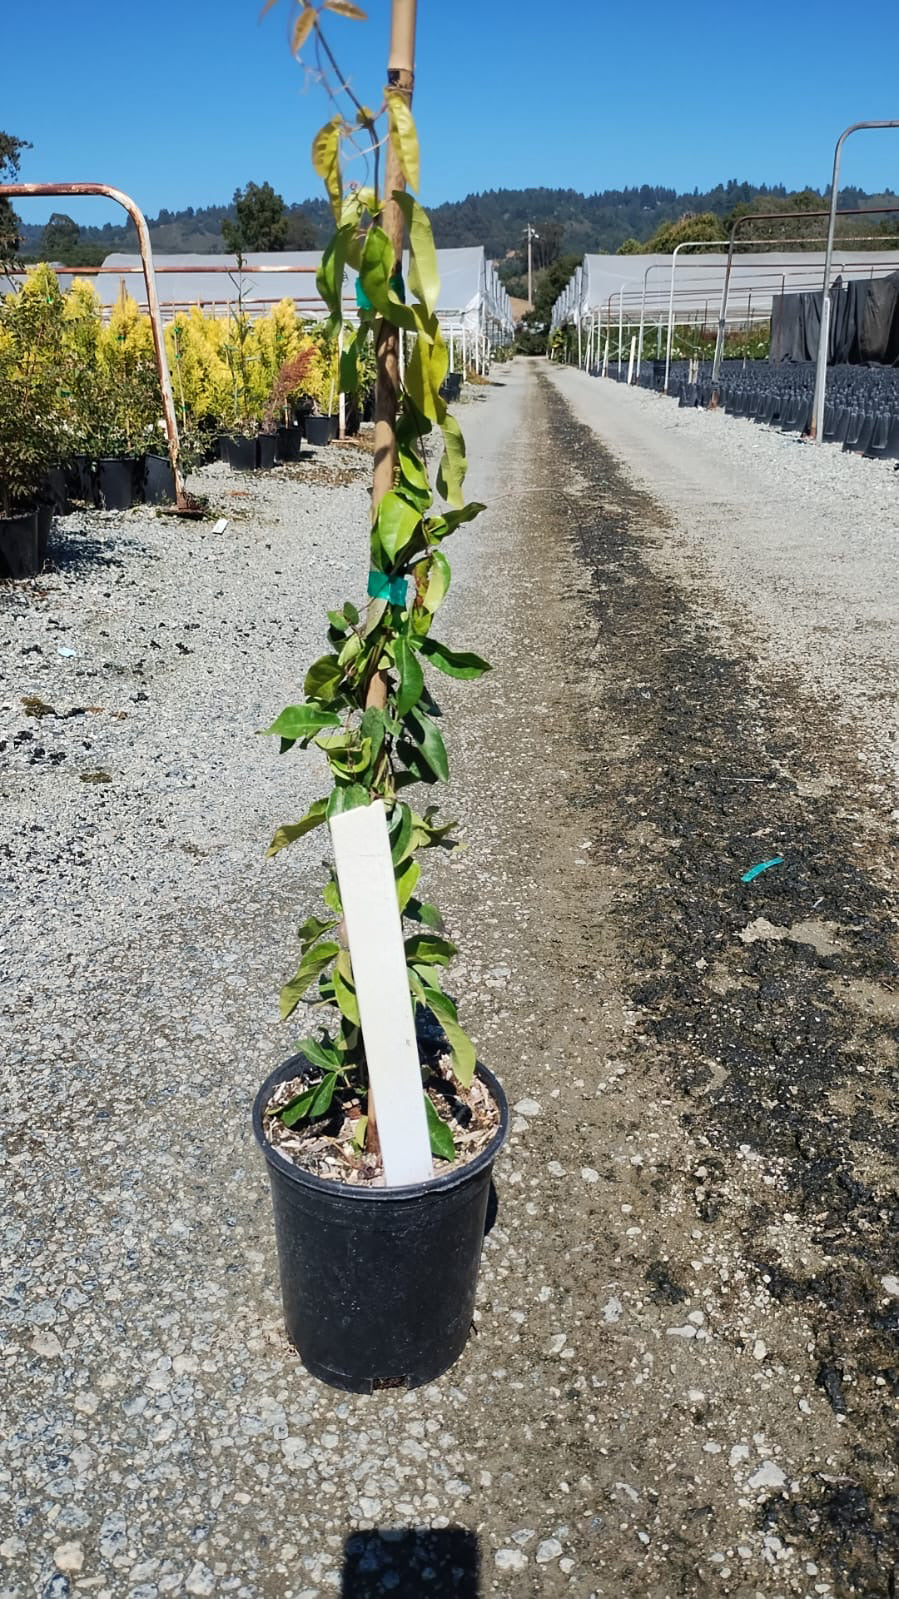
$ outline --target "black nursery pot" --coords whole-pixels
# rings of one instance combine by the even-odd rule
[[[362,1187],[321,1179],[287,1161],[263,1136],[262,1114],[276,1084],[309,1071],[309,1063],[300,1054],[284,1062],[261,1086],[253,1108],[253,1130],[267,1162],[271,1184],[286,1332],[309,1372],[336,1388],[365,1393],[381,1387],[416,1387],[435,1379],[453,1364],[465,1346],[471,1325],[493,1164],[508,1131],[508,1104],[498,1080],[480,1065],[477,1072],[500,1107],[500,1125],[487,1148],[466,1166],[429,1182],[391,1189]]]
[[[256,441],[257,449],[257,468],[265,471],[275,466],[277,443],[277,437],[275,433],[259,434]]]
[[[77,483],[76,492],[77,498],[89,505],[96,505],[98,501],[93,459],[89,456],[84,454],[78,454],[73,457],[73,462],[77,476]]]
[[[105,510],[128,510],[134,501],[138,462],[134,457],[99,458],[97,465],[97,476],[101,505]]]
[[[226,443],[227,453],[225,458],[232,469],[236,471],[252,471],[256,469],[257,461],[257,441],[255,437],[248,437],[240,435],[233,435],[228,437]]]
[[[49,505],[53,514],[61,515],[65,513],[67,502],[67,484],[66,471],[61,467],[50,469],[45,475],[38,496],[40,503]]]
[[[145,503],[152,504],[172,504],[175,499],[174,478],[169,458],[147,453],[143,459],[142,484],[142,492]]]
[[[37,557],[38,567],[41,568],[46,558],[53,517],[53,506],[46,502],[39,502],[36,511],[37,543]]]
[[[279,426],[277,432],[277,449],[278,459],[282,462],[295,462],[300,460],[303,434],[302,428],[298,426]]]
[[[0,518],[0,579],[20,579],[35,575],[39,568],[38,553],[38,533],[37,510],[27,512],[5,518]]]
[[[305,420],[305,429],[307,441],[311,444],[317,446],[327,445],[334,436],[334,419],[330,416],[318,416],[308,415]]]

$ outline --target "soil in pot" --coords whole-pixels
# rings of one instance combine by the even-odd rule
[[[295,462],[300,460],[303,435],[302,427],[295,426],[279,426],[277,434],[277,449],[278,459],[283,462]]]
[[[257,451],[257,468],[263,470],[271,469],[275,465],[277,445],[277,436],[273,433],[259,434],[256,441]]]
[[[477,1128],[473,1107],[467,1106],[471,1143],[482,1143],[469,1159],[435,1163],[435,1175],[430,1182],[399,1188],[376,1186],[357,1169],[365,1163],[358,1155],[355,1182],[327,1178],[294,1163],[280,1123],[272,1143],[266,1112],[278,1095],[292,1097],[297,1079],[314,1080],[317,1071],[297,1055],[274,1072],[258,1093],[253,1114],[254,1132],[267,1161],[271,1182],[286,1331],[308,1370],[333,1386],[362,1393],[383,1386],[418,1386],[434,1379],[460,1356],[470,1329],[494,1160],[508,1129],[508,1109],[501,1085],[481,1066],[475,1096],[489,1113]],[[323,1170],[332,1158],[338,1172],[347,1170],[339,1127],[311,1157]],[[455,1087],[453,1134],[461,1147],[465,1136],[462,1093]],[[316,1123],[315,1146],[323,1136]]]
[[[111,457],[99,459],[97,465],[97,479],[102,509],[119,511],[129,509],[133,503],[137,478],[138,462],[135,457]]]
[[[307,441],[311,444],[320,447],[328,444],[334,435],[332,423],[334,419],[329,416],[311,416],[306,416],[305,427]]]
[[[142,492],[145,503],[152,504],[169,504],[175,501],[174,479],[169,458],[152,454],[146,454],[143,459]]]
[[[0,519],[0,579],[20,579],[35,575],[39,568],[37,511],[33,509],[27,512]]]

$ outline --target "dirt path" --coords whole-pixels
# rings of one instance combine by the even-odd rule
[[[750,643],[739,656],[720,650],[720,622],[659,576],[654,560],[664,513],[624,481],[615,463],[545,381],[532,375],[504,518],[518,540],[496,546],[496,583],[513,586],[523,637],[493,733],[503,785],[482,795],[497,804],[503,863],[516,825],[527,828],[500,918],[491,895],[469,912],[499,923],[521,994],[486,1027],[494,1059],[516,1041],[519,1059],[502,1061],[507,1079],[522,1081],[546,1109],[506,1168],[502,1217],[508,1283],[490,1293],[493,1316],[523,1308],[522,1279],[544,1286],[504,1364],[525,1390],[505,1426],[510,1463],[526,1455],[526,1474],[512,1468],[526,1526],[552,1506],[578,1559],[571,1586],[581,1595],[893,1595],[898,1523],[893,1439],[897,1382],[895,1085],[898,1003],[885,791],[860,775],[856,748],[788,685],[756,667]],[[512,1585],[513,1593],[557,1591],[547,1570]],[[778,855],[784,861],[744,886],[745,870]]]
[[[175,893],[162,849],[138,849],[115,877],[104,877],[105,835],[78,834],[97,897],[116,902],[104,947],[81,982],[82,929],[59,920],[55,967],[14,939],[2,950],[12,978],[6,1061],[17,1059],[18,1129],[8,1148],[10,1211],[0,1231],[8,1327],[0,1452],[0,1599],[181,1599],[181,1594],[273,1599],[574,1596],[578,1599],[894,1599],[899,1517],[894,1456],[899,1278],[895,1144],[897,993],[889,809],[846,734],[728,632],[657,564],[665,514],[632,486],[532,363],[516,362],[462,415],[473,453],[471,490],[491,507],[459,540],[447,613],[448,642],[485,652],[495,666],[488,680],[443,691],[454,800],[470,850],[427,881],[464,950],[453,982],[468,1025],[518,1110],[497,1175],[499,1218],[485,1245],[476,1334],[456,1368],[424,1391],[343,1397],[303,1374],[281,1328],[268,1193],[247,1120],[257,1083],[291,1039],[273,1021],[275,987],[320,877],[320,841],[260,865],[267,833],[318,778],[301,759],[269,780],[246,728],[297,669],[297,641],[282,572],[304,575],[304,607],[341,597],[355,546],[324,538],[302,490],[267,523],[265,485],[247,487],[246,522],[215,549],[214,589],[261,595],[245,626],[249,656],[205,686],[227,735],[212,773],[188,751],[177,817],[202,856],[203,875]],[[129,548],[122,560],[163,615],[183,562],[197,616],[208,617],[210,579],[179,545],[158,541],[151,560]],[[209,662],[199,648],[153,675],[153,718],[178,729]],[[140,797],[147,740],[136,720],[116,760]],[[107,650],[118,660],[129,630],[111,609]],[[784,862],[743,886],[746,868],[778,855]],[[57,579],[77,611],[78,575]],[[24,868],[15,891],[23,904],[34,890]],[[208,820],[227,809],[225,837]]]

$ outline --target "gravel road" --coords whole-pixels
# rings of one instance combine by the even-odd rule
[[[868,460],[827,445],[816,447],[791,434],[718,412],[682,407],[649,391],[589,378],[575,368],[546,368],[581,420],[597,430],[632,480],[660,500],[669,516],[657,553],[679,581],[688,580],[720,616],[753,633],[779,670],[792,665],[804,687],[829,700],[832,712],[865,727],[872,753],[893,782],[899,782],[899,605],[899,477],[893,463]]]
[[[899,1516],[894,1454],[899,1278],[895,1141],[896,1027],[894,820],[863,696],[818,694],[772,625],[718,598],[697,547],[674,543],[675,490],[651,499],[615,457],[626,445],[589,432],[554,385],[575,396],[577,378],[519,360],[459,411],[474,454],[470,488],[491,510],[458,535],[445,635],[494,661],[491,677],[441,692],[453,773],[452,806],[471,847],[429,878],[462,950],[454,982],[466,1021],[517,1110],[497,1175],[499,1217],[486,1242],[475,1333],[457,1368],[423,1391],[342,1397],[305,1375],[281,1332],[269,1195],[248,1127],[254,1089],[295,1036],[276,1024],[276,996],[321,872],[316,835],[265,863],[272,827],[299,815],[322,781],[313,756],[278,754],[253,732],[293,697],[320,642],[323,605],[361,596],[368,459],[350,453],[248,482],[208,468],[199,483],[230,522],[224,535],[147,514],[73,516],[57,526],[45,576],[0,592],[0,799],[3,807],[0,972],[6,1199],[0,1230],[4,1422],[0,1453],[0,1599],[148,1599],[195,1594],[257,1599],[440,1595],[615,1599],[887,1599],[895,1594]],[[717,487],[734,540],[743,543],[728,466]],[[783,864],[742,885],[747,867],[779,855]]]

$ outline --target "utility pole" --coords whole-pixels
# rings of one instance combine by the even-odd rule
[[[533,271],[532,244],[534,239],[539,239],[539,235],[534,227],[528,222],[526,226],[527,248],[527,264],[528,298],[529,305],[533,308]]]

